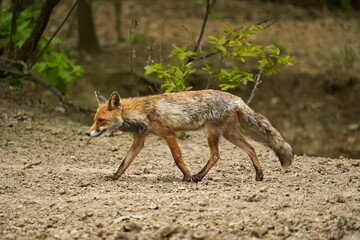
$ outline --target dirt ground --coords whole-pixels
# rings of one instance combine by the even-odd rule
[[[351,240],[360,239],[360,130],[359,113],[360,70],[358,60],[353,64],[344,64],[343,49],[347,47],[353,48],[355,56],[360,57],[359,26],[359,15],[335,13],[313,9],[307,10],[256,1],[218,1],[203,38],[220,33],[223,25],[235,28],[242,24],[252,24],[269,15],[279,17],[279,21],[253,40],[262,44],[276,43],[284,52],[297,56],[296,65],[273,77],[264,80],[251,106],[268,117],[293,146],[297,154],[288,173],[282,173],[279,162],[273,152],[261,143],[249,140],[255,148],[264,172],[264,182],[255,182],[255,173],[250,160],[245,153],[223,139],[220,146],[221,158],[201,183],[184,183],[165,143],[157,137],[149,137],[142,151],[122,177],[116,182],[105,182],[102,177],[115,172],[131,144],[131,136],[122,133],[106,134],[98,138],[90,138],[84,135],[93,122],[93,113],[80,113],[61,103],[49,92],[33,84],[24,82],[25,88],[11,92],[6,84],[0,83],[0,239],[340,239]],[[152,46],[154,60],[159,60],[159,43],[163,42],[163,57],[167,55],[172,42],[194,46],[191,38],[182,28],[183,23],[196,37],[202,22],[203,10],[195,1],[135,0],[123,1],[122,18],[122,31],[127,38],[132,16],[137,13],[138,26],[134,34],[145,34],[146,41],[136,45],[135,71],[141,75],[149,54],[148,45]],[[69,88],[68,97],[79,103],[95,107],[94,90],[100,90],[105,96],[117,89],[123,97],[132,95],[132,83],[129,79],[128,42],[116,42],[112,1],[99,1],[94,15],[103,52],[97,56],[85,56],[82,63],[87,72],[75,85]],[[203,131],[186,133],[186,137],[178,140],[185,161],[192,174],[198,172],[208,160],[209,152]],[[73,1],[63,1],[57,8],[47,31],[51,34],[57,28]],[[73,17],[58,34],[60,38],[76,30]],[[76,44],[76,34],[64,41],[70,52]],[[246,100],[251,90],[250,86],[235,91]],[[311,155],[339,156],[335,158],[307,156],[300,153]],[[150,93],[148,85],[139,85]],[[209,58],[209,64],[218,62]],[[211,50],[205,44],[203,50]]]
[[[201,183],[185,183],[181,181],[182,175],[173,162],[170,151],[162,140],[153,136],[148,139],[143,150],[129,168],[125,175],[115,182],[106,182],[102,178],[116,170],[131,143],[131,136],[121,133],[109,134],[96,138],[88,138],[85,134],[92,122],[93,114],[81,114],[61,104],[49,92],[31,84],[25,86],[27,90],[11,91],[1,83],[0,100],[0,126],[2,130],[0,144],[0,239],[206,239],[360,239],[360,193],[359,160],[344,158],[335,159],[318,157],[296,156],[289,173],[281,173],[280,164],[271,149],[259,143],[252,141],[264,170],[264,182],[255,182],[255,172],[248,157],[240,150],[225,140],[220,142],[221,159]],[[189,132],[187,137],[178,141],[185,161],[192,173],[199,171],[208,159],[209,152],[203,132]]]

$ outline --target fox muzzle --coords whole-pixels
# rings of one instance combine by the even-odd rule
[[[103,126],[98,129],[94,130],[90,132],[87,132],[86,135],[92,137],[99,136],[107,130],[107,126]]]

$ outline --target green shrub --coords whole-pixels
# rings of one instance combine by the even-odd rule
[[[54,38],[51,44],[47,48],[42,55],[42,59],[32,67],[42,76],[43,76],[46,81],[63,93],[66,93],[66,83],[73,83],[77,77],[81,76],[85,70],[80,66],[73,63],[66,55],[55,50],[55,45],[61,43],[60,39]],[[20,13],[16,21],[16,31],[12,38],[12,39],[15,44],[15,52],[20,49],[30,35],[34,27],[32,18],[39,15],[40,11],[32,5]],[[10,42],[12,14],[8,8],[4,4],[0,4],[0,47],[7,48]],[[49,39],[43,35],[38,44],[38,49],[39,51],[45,47]],[[11,81],[12,87],[20,87],[19,81]]]

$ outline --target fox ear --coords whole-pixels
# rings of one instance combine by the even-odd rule
[[[117,92],[113,92],[110,97],[109,99],[108,106],[108,110],[120,109],[121,107],[121,100],[120,96]]]
[[[107,101],[105,97],[101,95],[98,91],[95,91],[95,95],[99,104],[100,105],[106,102]]]

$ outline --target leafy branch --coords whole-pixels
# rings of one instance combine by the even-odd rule
[[[186,87],[186,82],[189,78],[196,70],[191,69],[193,62],[186,62],[190,57],[198,55],[194,52],[190,51],[186,51],[188,45],[179,48],[174,44],[172,46],[172,51],[169,57],[172,61],[174,65],[168,64],[167,66],[167,70],[159,63],[148,65],[145,66],[145,76],[148,76],[154,74],[156,75],[156,81],[161,84],[160,89],[165,89],[166,92],[176,92],[189,90],[193,87]]]
[[[218,37],[210,36],[210,43],[214,45],[215,49],[215,53],[219,55],[223,58],[227,58],[229,57],[235,61],[246,62],[252,59],[257,61],[259,66],[258,65],[259,74],[270,75],[277,73],[279,73],[284,65],[290,64],[294,61],[294,57],[290,56],[289,54],[284,57],[280,57],[280,50],[274,45],[262,46],[264,45],[254,45],[250,39],[254,35],[263,30],[263,26],[255,25],[248,28],[241,30],[237,33],[225,26],[224,29],[224,35],[219,34]],[[254,81],[254,74],[249,71],[241,70],[234,66],[231,72],[221,69],[216,74],[218,80],[223,83],[219,85],[222,90],[226,90],[237,87],[241,83],[246,84],[250,81]],[[213,73],[208,70],[209,75]]]
[[[270,45],[266,46],[253,44],[250,39],[256,34],[263,30],[263,26],[255,25],[248,28],[242,28],[236,32],[225,26],[224,27],[224,34],[209,37],[209,43],[213,45],[214,49],[213,54],[221,57],[221,59],[230,58],[236,62],[244,63],[250,61],[256,61],[258,66],[258,73],[254,73],[248,70],[240,70],[238,67],[234,66],[231,71],[222,68],[213,72],[213,68],[207,64],[205,60],[206,56],[201,52],[205,65],[202,69],[207,72],[209,76],[213,76],[219,81],[219,86],[222,90],[226,90],[234,88],[240,85],[255,81],[255,85],[249,98],[248,103],[253,99],[256,90],[261,81],[260,79],[261,75],[270,75],[281,72],[283,66],[292,64],[295,58],[288,54],[284,57],[280,56],[280,50],[274,45]],[[175,65],[168,64],[168,70],[165,70],[163,66],[158,63],[145,66],[145,76],[155,74],[158,82],[162,84],[161,88],[165,88],[167,92],[172,91],[182,91],[190,89],[192,87],[186,87],[186,82],[190,75],[196,72],[198,69],[192,69],[192,62],[188,59],[196,59],[197,53],[190,51],[186,51],[187,46],[179,47],[173,45],[173,50],[169,57],[173,61]]]

